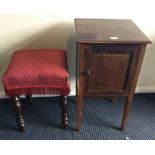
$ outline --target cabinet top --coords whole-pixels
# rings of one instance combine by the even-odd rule
[[[82,43],[151,43],[151,42],[147,37],[136,25],[132,20],[126,19],[88,19],[82,18],[80,19],[75,19],[75,23],[76,31],[77,42]]]

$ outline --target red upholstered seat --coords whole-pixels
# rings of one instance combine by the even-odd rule
[[[7,96],[15,96],[33,94],[53,94],[68,95],[70,91],[70,87],[68,77],[69,79],[69,75],[67,69],[67,64],[66,51],[61,49],[26,49],[18,51],[14,53],[9,66],[2,79],[3,81],[4,86],[5,90]]]

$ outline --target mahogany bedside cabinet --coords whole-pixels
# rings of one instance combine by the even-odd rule
[[[134,23],[132,20],[124,19],[75,19],[76,35],[76,94],[78,106],[78,131],[80,130],[82,122],[84,98],[87,97],[102,97],[109,98],[113,99],[121,97],[126,97],[126,103],[122,120],[121,129],[124,129],[127,123],[129,112],[131,108],[133,98],[141,67],[147,44],[150,44],[151,42],[144,34]]]

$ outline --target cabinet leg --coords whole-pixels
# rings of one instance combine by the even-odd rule
[[[117,101],[118,97],[113,97],[109,98],[105,98],[111,102],[115,103]]]
[[[117,101],[118,98],[116,97],[112,97],[112,101],[113,103]]]
[[[26,97],[30,105],[32,105],[32,95],[26,95]]]
[[[84,101],[83,97],[79,96],[77,101],[78,107],[78,127],[77,129],[79,132],[82,124],[83,114],[83,106],[84,108],[83,101],[84,103],[83,99]]]
[[[68,126],[68,96],[64,95],[66,96],[61,96],[62,101],[61,106],[61,120],[63,128],[66,129]]]
[[[25,128],[24,120],[23,117],[21,103],[19,99],[20,98],[16,96],[12,98],[15,110],[15,111],[17,118],[17,122],[19,127],[22,132],[24,132]]]
[[[131,97],[130,95],[127,99],[125,107],[122,121],[121,128],[123,130],[124,130],[128,120],[128,116],[130,112],[132,104],[133,98],[133,94]]]

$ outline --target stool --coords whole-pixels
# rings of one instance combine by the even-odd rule
[[[18,123],[19,126],[21,131],[25,131],[25,125],[22,112],[22,108],[21,103],[19,98],[21,95],[25,95],[28,99],[30,101],[32,101],[32,98],[31,98],[33,94],[40,95],[49,94],[60,95],[62,100],[61,107],[61,115],[62,125],[65,129],[68,125],[68,94],[70,93],[69,76],[67,68],[67,60],[66,51],[62,49],[24,49],[22,50],[16,51],[13,55],[10,63],[7,69],[2,78],[3,83],[6,95],[12,98],[14,105]]]

